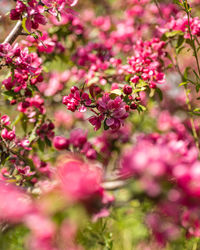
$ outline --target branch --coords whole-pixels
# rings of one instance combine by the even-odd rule
[[[122,180],[118,180],[116,181],[112,181],[104,182],[103,184],[103,188],[107,189],[105,190],[111,190],[109,191],[119,189],[125,186],[126,186],[127,182]]]
[[[22,29],[22,24],[21,20],[19,20],[14,27],[10,33],[6,38],[3,43],[8,43],[12,44],[21,33],[23,28]]]

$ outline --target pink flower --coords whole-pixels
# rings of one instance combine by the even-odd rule
[[[82,130],[83,129],[75,129],[71,131],[70,136],[70,143],[76,147],[82,148],[83,146],[87,141],[87,132]]]
[[[7,140],[11,141],[15,139],[16,135],[15,136],[15,131],[13,130],[8,131],[5,127],[1,132],[2,139],[3,137],[6,141]]]
[[[10,125],[10,119],[7,115],[3,115],[0,119],[2,125],[6,125],[6,126]]]
[[[97,166],[90,163],[84,163],[83,161],[73,158],[68,158],[64,159],[59,163],[57,167],[58,171],[58,176],[60,183],[61,188],[65,195],[73,201],[77,201],[80,200],[82,201],[90,199],[96,195],[100,195],[101,189],[102,173],[102,169]]]
[[[89,118],[90,123],[95,126],[95,130],[99,129],[100,127],[100,123],[105,117],[104,123],[109,129],[109,127],[114,130],[115,130],[120,128],[123,123],[123,121],[127,118],[129,114],[126,109],[126,103],[122,101],[122,100],[119,96],[117,97],[113,100],[111,99],[109,94],[107,93],[105,93],[102,98],[99,98],[97,102],[97,108],[99,112],[100,110],[100,115],[98,116],[93,116]]]
[[[26,216],[31,213],[34,209],[34,207],[30,198],[23,192],[18,188],[10,184],[0,181],[0,220],[3,220],[11,222],[19,222]]]
[[[56,149],[60,150],[67,149],[69,146],[69,140],[64,137],[60,136],[55,136],[53,140],[53,144]]]

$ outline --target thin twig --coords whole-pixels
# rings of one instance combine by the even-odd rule
[[[186,10],[187,17],[188,21],[188,29],[190,37],[193,50],[197,65],[198,73],[200,78],[200,67],[198,59],[198,56],[195,44],[195,41],[194,41],[190,25],[190,11],[188,9],[188,3],[186,2],[187,9]]]
[[[190,117],[190,121],[193,135],[196,145],[196,146],[198,149],[199,151],[199,141],[197,133],[195,126],[193,117],[191,115]],[[191,104],[189,98],[187,86],[183,86],[185,87],[186,105],[187,104],[188,111],[191,112],[192,110]]]
[[[107,190],[114,190],[124,187],[127,183],[126,181],[122,180],[118,180],[116,181],[111,181],[105,182],[103,183],[103,187]]]
[[[193,137],[197,148],[200,152],[200,148],[198,136],[194,121],[194,120],[191,114],[190,117],[190,121],[192,132]],[[175,63],[172,58],[171,61],[173,65],[178,72],[183,82],[185,80],[185,78],[182,73],[179,66],[177,55],[175,53]],[[193,111],[192,110],[192,106],[190,102],[190,98],[189,98],[187,86],[185,84],[184,89],[184,90],[186,98],[186,104],[189,112]],[[171,47],[173,48],[172,44],[170,42]],[[188,82],[189,80],[190,79],[186,79]]]
[[[154,0],[156,6],[158,10],[160,16],[163,20],[163,15],[158,2],[157,0]]]

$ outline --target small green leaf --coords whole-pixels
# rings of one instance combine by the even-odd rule
[[[180,35],[178,38],[176,48],[178,48],[183,44],[185,40],[183,35]]]
[[[15,99],[16,95],[16,93],[14,91],[10,90],[6,91],[5,91],[1,94],[4,95],[6,98],[7,99],[10,101],[14,99]]]
[[[196,85],[196,92],[198,93],[200,89],[200,85]]]
[[[16,125],[22,118],[23,117],[23,113],[21,113],[18,115],[17,116],[14,121],[13,121],[11,125],[12,127]]]
[[[46,136],[45,138],[45,144],[50,147],[51,147],[51,142]]]
[[[20,120],[21,122],[22,128],[25,134],[26,134],[27,130],[27,118],[24,114],[23,116]]]
[[[196,108],[192,111],[195,112],[200,112],[200,108]]]
[[[152,89],[151,87],[150,91],[150,95],[148,96],[153,97],[155,93],[155,89]]]
[[[122,90],[120,89],[115,89],[111,91],[111,94],[114,94],[120,96],[122,94]]]
[[[163,96],[162,91],[158,88],[156,88],[156,92],[158,95],[161,101],[163,100]]]
[[[26,26],[26,24],[27,18],[23,18],[22,21],[22,26],[25,32],[30,35],[31,34],[28,30]]]
[[[140,111],[146,111],[146,107],[140,104],[137,106],[137,109]]]
[[[42,152],[44,152],[45,145],[44,141],[39,138],[37,142],[40,150]]]
[[[106,123],[107,117],[104,121],[104,130],[108,130],[109,128]]]
[[[183,82],[179,84],[179,86],[183,86],[188,84],[188,82]]]
[[[167,31],[165,34],[165,35],[167,38],[171,38],[177,35],[184,35],[184,33],[183,32],[179,30],[174,30],[176,31]]]
[[[88,81],[87,86],[91,86],[93,84],[98,82],[99,81],[99,77],[95,76],[90,80]]]

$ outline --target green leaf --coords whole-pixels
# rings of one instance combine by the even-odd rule
[[[133,92],[134,93],[136,93],[141,92],[146,90],[146,88],[145,87],[141,87],[141,88],[134,89]]]
[[[190,39],[186,39],[186,43],[189,44],[192,49],[193,49],[193,43]]]
[[[28,88],[32,91],[39,91],[37,87],[38,86],[32,85],[31,84]]]
[[[29,231],[25,226],[19,225],[18,224],[14,226],[8,226],[8,227],[5,231],[1,231],[0,234],[0,249],[3,250],[24,250],[25,248],[26,237]]]
[[[22,26],[25,32],[30,35],[31,34],[26,27],[26,24],[27,18],[23,18],[22,21]]]
[[[23,117],[23,113],[21,113],[18,115],[17,116],[14,121],[13,121],[11,125],[12,127],[16,125],[22,118]]]
[[[31,37],[32,36],[36,39],[38,39],[39,38],[37,34],[33,33],[31,33]]]
[[[6,98],[7,99],[10,101],[14,99],[15,99],[16,95],[16,93],[14,91],[10,90],[6,91],[5,91],[1,94],[4,95]]]
[[[176,48],[178,48],[183,44],[185,40],[183,35],[180,35],[178,38]]]
[[[25,134],[26,134],[27,130],[27,122],[28,122],[27,118],[23,113],[23,117],[20,119],[22,128]]]
[[[7,159],[9,158],[9,154],[5,152],[2,152],[1,155],[1,165],[4,165]]]
[[[163,100],[163,96],[162,91],[158,88],[156,88],[156,92],[158,95],[161,101]]]
[[[87,86],[91,86],[93,84],[98,82],[99,81],[99,77],[95,76],[90,80],[88,81]]]
[[[188,112],[191,114],[198,116],[200,116],[200,113],[192,112]]]
[[[149,86],[148,83],[143,80],[140,79],[138,85],[137,83],[137,88],[140,87],[138,88],[142,87]]]
[[[140,104],[137,106],[137,109],[140,111],[146,111],[146,107]]]
[[[180,54],[180,52],[184,49],[186,48],[183,46],[181,48],[180,46],[177,50],[176,48],[176,53],[179,54]]]
[[[196,92],[198,93],[200,89],[200,85],[196,85]]]
[[[46,136],[45,138],[45,144],[50,147],[51,147],[51,142]]]
[[[183,86],[188,84],[188,82],[183,82],[179,84],[179,86]]]
[[[107,74],[110,75],[114,75],[116,72],[116,70],[114,69],[108,69],[104,71],[106,75]]]
[[[200,78],[194,69],[193,72],[197,78],[199,81],[200,79]]]
[[[43,33],[39,30],[37,30],[37,31],[42,38]]]
[[[111,94],[116,94],[114,95],[120,96],[122,94],[122,90],[120,89],[115,89],[111,91]]]
[[[131,75],[130,74],[125,76],[125,81],[128,82],[130,81]]]
[[[181,0],[173,0],[174,3],[182,7],[184,7],[184,5],[179,1]]]
[[[185,81],[187,81],[188,76],[189,72],[189,69],[190,71],[191,67],[186,67],[186,68],[183,75]]]
[[[171,62],[166,68],[168,69],[173,68],[173,64]]]
[[[195,112],[200,112],[200,108],[196,108],[192,111]]]
[[[45,142],[39,138],[37,142],[40,150],[42,152],[44,152],[45,144]]]
[[[155,89],[152,89],[151,87],[150,91],[150,95],[148,96],[153,97],[155,93]]]
[[[106,123],[107,117],[104,121],[104,130],[108,130],[109,128]]]
[[[179,30],[174,30],[176,31],[167,31],[165,34],[165,35],[167,38],[171,38],[177,35],[184,35],[184,33],[183,32]]]

